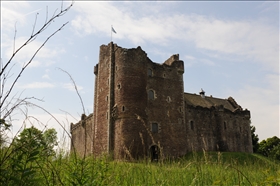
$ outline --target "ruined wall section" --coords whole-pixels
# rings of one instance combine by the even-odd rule
[[[115,102],[113,116],[115,121],[114,126],[114,156],[116,159],[144,157],[146,153],[143,141],[147,133],[145,127],[145,123],[140,120],[146,121],[147,116],[146,115],[145,110],[147,102],[146,90],[147,74],[147,61],[149,61],[146,54],[140,47],[132,49],[125,49],[118,47],[115,51]]]
[[[179,55],[172,55],[166,62],[162,64],[153,63],[153,62],[148,63],[148,69],[147,67],[148,74],[147,91],[146,95],[148,96],[147,103],[147,111],[149,128],[152,133],[153,139],[149,139],[149,146],[154,145],[159,145],[161,149],[161,154],[167,157],[181,155],[185,154],[185,143],[184,106],[184,95],[183,78],[184,68],[183,61],[179,61]],[[152,127],[153,123],[158,123],[158,132],[153,132]],[[152,98],[152,93],[154,98]]]
[[[76,124],[72,124],[71,122],[71,129],[70,129],[72,137],[71,142],[71,152],[75,152],[79,155],[82,156],[91,154],[92,150],[93,133],[92,132],[93,114],[91,114],[88,116],[87,116],[84,114],[83,114],[80,121]]]

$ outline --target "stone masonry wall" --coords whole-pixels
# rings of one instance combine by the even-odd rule
[[[184,95],[183,79],[184,67],[183,61],[179,60],[179,54],[173,55],[162,64],[155,63],[150,60],[145,52],[139,47],[131,49],[122,48],[111,42],[109,45],[104,45],[100,46],[99,62],[94,69],[95,77],[94,113],[87,117],[83,115],[81,121],[75,125],[71,123],[72,145],[71,150],[75,149],[80,155],[92,153],[97,156],[105,153],[109,153],[116,159],[133,159],[142,158],[148,156],[155,156],[155,147],[159,147],[161,157],[178,157],[192,151],[227,151],[252,152],[252,145],[250,133],[250,112],[241,108],[232,97],[227,100],[212,98],[208,98],[208,100],[215,100],[219,103],[226,103],[226,109],[221,105],[216,105],[209,107],[195,106],[196,102],[192,100],[187,104]],[[202,99],[198,100],[196,96],[196,101],[201,101],[200,104],[206,104]]]
[[[77,152],[78,155],[83,156],[84,154],[88,155],[92,153],[92,148],[91,150],[93,139],[92,127],[93,119],[93,114],[91,114],[88,116],[87,116],[83,114],[80,121],[76,124],[71,124],[71,132],[72,136],[71,143],[72,141],[71,147],[71,151],[73,152]]]

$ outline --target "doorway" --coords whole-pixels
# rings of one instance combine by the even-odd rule
[[[156,145],[154,145],[150,147],[151,161],[153,162],[157,162],[159,158],[160,152],[159,147]]]

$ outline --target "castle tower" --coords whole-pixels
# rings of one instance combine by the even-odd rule
[[[175,151],[179,154],[183,154],[183,140],[179,140],[180,134],[184,131],[183,80],[182,75],[184,71],[183,62],[179,60],[179,55],[172,55],[165,63],[161,64],[154,63],[148,58],[146,53],[139,47],[135,49],[126,49],[119,47],[111,42],[108,46],[102,45],[100,49],[99,63],[95,67],[94,72],[96,76],[95,90],[94,113],[93,135],[94,137],[92,149],[94,154],[99,154],[102,152],[111,153],[116,159],[125,157],[134,158],[142,157],[150,154],[151,149],[161,149],[162,145],[167,146],[161,153],[171,154]],[[178,140],[178,144],[173,140],[175,135]]]

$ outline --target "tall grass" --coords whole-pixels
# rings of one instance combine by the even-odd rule
[[[10,166],[5,165],[5,173],[12,173],[12,177],[1,172],[1,185],[280,185],[280,163],[255,154],[220,152],[191,153],[179,159],[173,160],[166,159],[155,163],[146,161],[130,162],[114,161],[107,157],[97,158],[90,156],[85,158],[77,156],[73,154],[61,154],[51,159],[45,158],[37,157],[35,152],[30,152],[30,158],[24,161],[26,169],[23,168],[19,169],[15,164],[18,162],[8,161],[5,163],[10,163]]]
[[[274,162],[267,159],[263,159],[256,155],[241,153],[194,153],[178,160],[167,161],[162,161],[158,163],[141,163],[111,162],[109,170],[111,176],[109,178],[111,185],[280,185],[280,173],[279,169],[280,167],[279,162]]]

